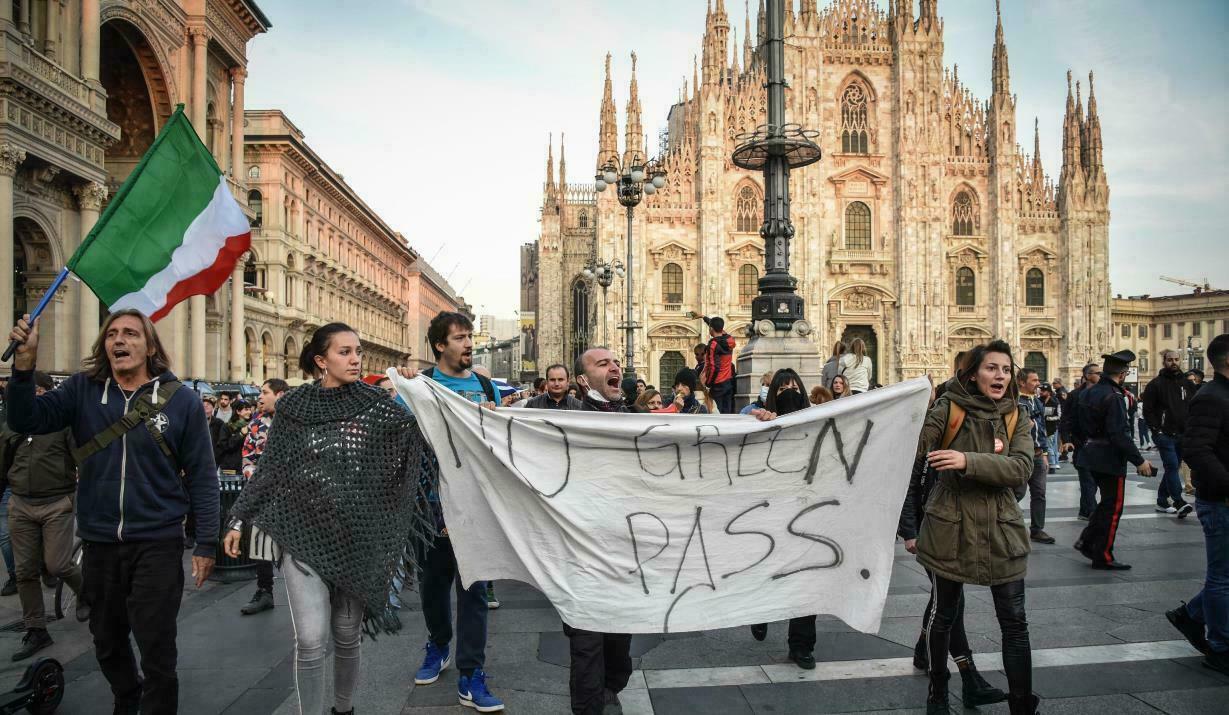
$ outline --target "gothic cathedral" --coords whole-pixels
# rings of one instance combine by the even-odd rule
[[[790,252],[818,352],[825,355],[837,339],[863,337],[874,360],[877,381],[884,384],[924,374],[946,378],[955,352],[997,336],[1013,345],[1020,363],[1068,380],[1111,339],[1108,273],[1108,191],[1092,73],[1088,73],[1087,108],[1069,72],[1061,171],[1057,185],[1042,170],[1036,124],[1031,157],[1020,148],[1002,19],[996,25],[992,56],[992,97],[980,102],[942,62],[944,37],[936,0],[921,0],[916,18],[912,0],[891,0],[886,13],[871,0],[835,0],[821,12],[815,0],[802,0],[798,11],[787,3],[786,34],[787,118],[820,133],[823,161],[792,174],[791,209],[797,231]],[[645,147],[634,59],[620,155],[608,55],[600,115],[598,167],[613,158],[629,161],[659,152],[669,183],[636,208],[631,240],[637,372],[656,385],[669,381],[707,334],[689,312],[725,316],[732,335],[745,335],[764,257],[759,231],[763,207],[762,176],[733,167],[730,157],[741,135],[766,122],[765,62],[758,52],[766,27],[762,1],[755,42],[748,19],[740,48],[721,0],[707,14],[701,59],[670,113],[659,147]],[[556,182],[553,150],[548,156],[537,264],[537,365],[571,361],[584,346],[605,344],[623,353],[624,280],[604,288],[582,274],[587,264],[626,257],[626,219],[613,191],[595,193],[593,184],[568,184],[562,146]]]

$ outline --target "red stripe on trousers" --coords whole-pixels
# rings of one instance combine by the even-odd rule
[[[1105,561],[1108,563],[1113,560],[1112,553],[1112,548],[1116,537],[1116,533],[1123,508],[1125,485],[1125,475],[1118,476],[1118,482],[1117,493],[1114,506],[1114,511],[1111,519],[1104,552]]]
[[[190,277],[175,284],[168,293],[164,306],[150,316],[151,321],[156,322],[166,315],[176,304],[193,295],[207,295],[217,291],[230,275],[236,262],[250,248],[251,234],[247,233],[228,237],[219,252],[213,264]]]

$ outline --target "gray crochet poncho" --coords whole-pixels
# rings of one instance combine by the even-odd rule
[[[433,533],[419,478],[425,444],[413,415],[374,387],[358,382],[341,387],[321,388],[318,383],[305,384],[280,397],[267,442],[255,472],[229,514],[262,530],[296,560],[312,567],[334,591],[355,597],[364,602],[364,631],[372,636],[380,629],[394,631],[382,619],[394,574],[408,544],[410,554],[419,553],[418,545],[429,544]]]

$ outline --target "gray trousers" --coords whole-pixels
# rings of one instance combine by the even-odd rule
[[[1022,501],[1027,492],[1030,497],[1030,504],[1031,532],[1035,533],[1044,530],[1045,520],[1046,498],[1045,493],[1048,470],[1045,460],[1040,457],[1034,457],[1033,470],[1027,483],[1013,490],[1017,501]]]
[[[352,710],[352,697],[359,678],[361,635],[363,605],[359,599],[338,595],[331,599],[328,585],[308,566],[285,554],[282,570],[295,638],[295,681],[300,710],[303,715],[320,715],[328,712],[325,703],[325,673],[324,662],[330,633],[334,644],[334,707],[339,713]]]
[[[8,507],[8,518],[15,565],[17,585],[26,629],[46,629],[44,598],[40,578],[44,564],[49,575],[61,579],[75,593],[80,594],[82,586],[81,570],[71,559],[74,543],[74,514],[75,496],[70,494],[47,504],[33,504],[17,494],[11,494]]]

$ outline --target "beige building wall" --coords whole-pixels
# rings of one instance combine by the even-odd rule
[[[1162,369],[1161,352],[1166,349],[1176,350],[1181,354],[1183,370],[1199,367],[1211,379],[1211,371],[1207,369],[1205,352],[1209,341],[1217,335],[1229,333],[1229,290],[1198,290],[1185,294],[1162,296],[1117,297],[1112,300],[1113,321],[1113,349],[1131,349],[1136,355],[1141,388]]]
[[[0,2],[0,318],[6,322],[33,308],[172,113],[179,102],[228,177],[236,196],[244,196],[242,122],[247,43],[270,27],[269,21],[252,0],[57,0],[53,2]],[[227,308],[215,297],[196,297],[178,306],[158,327],[180,377],[224,377],[234,343],[227,338]],[[95,339],[103,310],[89,290],[71,280],[58,292],[41,321],[44,338],[39,357],[40,368],[59,373],[74,372]]]
[[[926,374],[947,376],[954,353],[996,336],[1012,343],[1020,361],[1068,378],[1109,343],[1110,330],[1108,185],[1103,167],[1099,119],[1092,89],[1068,78],[1067,115],[1043,119],[1064,124],[1062,173],[1056,182],[1043,172],[1034,118],[1016,118],[1003,27],[987,28],[981,37],[947,38],[932,2],[915,18],[905,2],[899,15],[889,15],[864,0],[834,0],[822,8],[809,1],[786,17],[787,120],[818,131],[824,160],[791,174],[792,270],[806,305],[816,351],[825,356],[838,338],[867,340],[880,383]],[[667,118],[668,130],[660,149],[668,185],[637,207],[632,232],[633,318],[644,327],[637,331],[635,365],[655,385],[669,379],[678,364],[692,364],[691,347],[707,333],[687,312],[724,316],[738,338],[752,321],[750,299],[763,269],[763,176],[732,167],[729,157],[744,135],[765,122],[765,64],[757,51],[766,23],[744,26],[739,44],[720,5],[708,14],[700,58]],[[626,282],[617,278],[606,294],[580,276],[588,261],[626,260],[626,217],[612,190],[596,194],[592,184],[568,183],[562,149],[556,177],[553,149],[548,159],[539,242],[537,334],[540,364],[571,360],[580,345],[609,343],[622,355]],[[659,154],[658,146],[645,146],[634,71],[677,73],[684,68],[634,68],[620,137],[608,57],[604,93],[598,117],[599,157],[584,166],[584,176],[608,160]],[[944,41],[983,42],[992,61],[993,89],[989,102],[974,96],[942,61]]]

